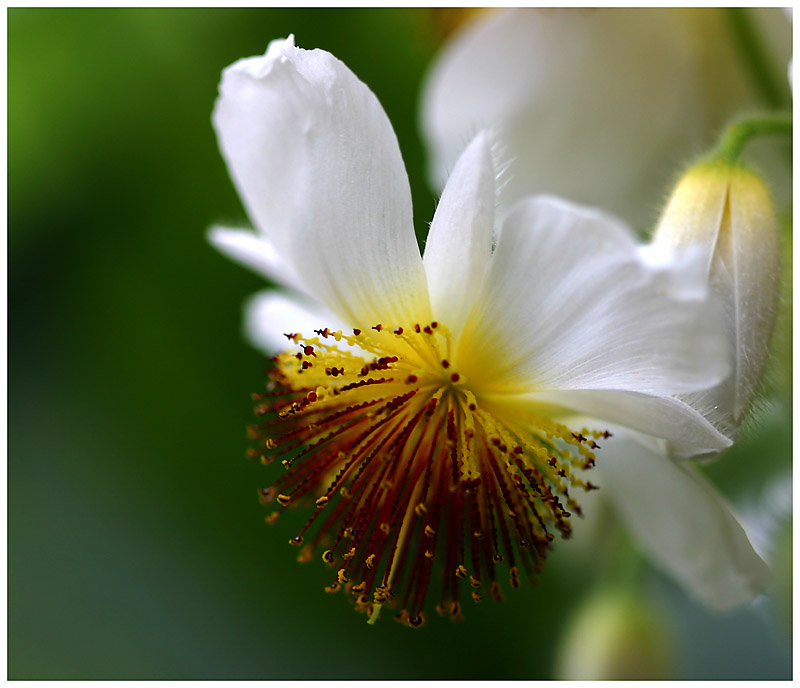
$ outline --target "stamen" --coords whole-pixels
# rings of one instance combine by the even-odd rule
[[[594,466],[597,441],[610,435],[584,428],[576,433],[546,418],[502,419],[481,405],[480,390],[470,389],[453,356],[449,331],[439,322],[406,326],[381,324],[354,330],[352,335],[324,328],[307,337],[295,332],[285,335],[297,348],[275,357],[267,393],[254,395],[257,416],[265,419],[249,428],[250,437],[262,444],[247,455],[268,464],[277,458],[287,471],[258,496],[265,506],[287,508],[305,504],[314,511],[289,543],[301,549],[299,560],[311,560],[315,551],[335,572],[334,581],[324,589],[330,594],[344,588],[356,608],[374,624],[384,607],[400,607],[394,618],[411,627],[423,625],[434,579],[440,593],[434,609],[454,621],[462,620],[461,587],[464,580],[475,603],[487,593],[496,602],[504,598],[497,571],[506,566],[511,588],[520,586],[520,565],[534,581],[557,531],[569,538],[571,512],[581,514],[569,488],[597,489],[591,482],[583,482],[575,473]],[[281,511],[274,511],[266,520],[273,523]]]

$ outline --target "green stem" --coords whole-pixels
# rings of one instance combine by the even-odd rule
[[[745,119],[739,121],[727,127],[723,133],[716,149],[712,152],[710,159],[728,164],[735,164],[740,156],[745,146],[751,139],[764,136],[787,138],[791,141],[792,133],[792,115],[780,114],[770,114],[764,116]]]
[[[786,83],[785,72],[779,79],[771,59],[749,13],[748,8],[724,8],[730,28],[738,45],[751,77],[766,105],[772,109],[781,109],[790,107],[788,88]]]

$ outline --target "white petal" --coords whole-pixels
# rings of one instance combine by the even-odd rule
[[[491,255],[494,224],[495,188],[495,171],[489,135],[485,131],[476,137],[460,157],[448,181],[436,210],[425,247],[424,262],[433,314],[436,319],[445,323],[456,340],[481,287]]]
[[[228,228],[215,226],[210,229],[208,235],[209,242],[221,252],[233,260],[280,285],[289,287],[304,294],[305,289],[301,281],[290,264],[279,255],[273,245],[267,238],[258,236],[250,230]]]
[[[468,381],[483,390],[518,394],[582,389],[632,391],[661,397],[707,387],[719,381],[727,372],[726,347],[719,321],[707,301],[688,299],[686,293],[671,291],[675,276],[640,259],[636,246],[626,228],[602,213],[544,196],[519,203],[504,223],[481,296],[466,325],[457,359]]]
[[[682,401],[671,397],[657,397],[631,392],[579,390],[554,392],[530,395],[530,400],[554,404],[614,424],[618,424],[655,438],[659,438],[665,442],[647,442],[651,446],[658,446],[676,460],[695,458],[712,458],[732,445],[731,440],[723,434],[702,414]],[[599,423],[588,423],[595,426]]]
[[[325,51],[297,49],[290,39],[271,43],[265,56],[241,60],[224,70],[213,119],[225,160],[245,205],[260,234],[268,237],[282,258],[290,262],[308,290],[345,321],[363,324],[382,322],[387,325],[429,320],[430,314],[423,267],[413,229],[410,192],[396,137],[386,116],[374,95],[345,65]]]
[[[769,582],[769,569],[754,550],[745,532],[723,499],[701,474],[684,464],[678,465],[629,441],[607,442],[597,459],[598,480],[602,491],[610,497],[618,513],[644,553],[657,565],[676,579],[698,600],[714,609],[725,610],[745,603],[765,590]]]
[[[270,356],[291,348],[293,344],[285,334],[300,333],[306,336],[314,336],[314,330],[328,328],[334,331],[346,328],[333,314],[321,306],[296,298],[291,298],[271,290],[255,293],[244,304],[244,337],[253,347],[262,351]]]

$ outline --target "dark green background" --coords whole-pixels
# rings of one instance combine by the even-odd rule
[[[329,575],[321,566],[296,564],[286,523],[268,529],[255,493],[279,473],[244,460],[245,427],[253,413],[249,393],[263,387],[264,359],[241,341],[240,303],[264,282],[220,256],[204,240],[212,222],[246,222],[216,145],[209,118],[221,69],[240,57],[262,53],[269,40],[295,32],[299,46],[324,48],[337,55],[376,92],[395,127],[411,179],[418,233],[424,237],[435,199],[425,184],[423,151],[415,123],[419,86],[440,39],[430,10],[12,10],[8,13],[9,276],[8,669],[10,679],[190,678],[237,679],[316,678],[548,678],[563,626],[591,586],[597,564],[554,558],[539,588],[517,590],[508,602],[467,609],[467,623],[457,626],[436,618],[416,632],[387,620],[369,628],[342,597],[322,593]],[[693,606],[670,584],[651,571],[647,583],[679,639],[678,675],[706,678],[787,677],[790,670],[789,635],[774,621],[770,605],[717,618]],[[757,438],[713,477],[734,492],[749,481],[749,459],[765,445]],[[768,424],[777,462],[787,457],[786,404]]]

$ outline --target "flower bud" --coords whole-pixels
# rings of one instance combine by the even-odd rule
[[[740,166],[716,162],[703,162],[690,169],[677,184],[661,217],[654,236],[653,245],[668,248],[682,248],[694,243],[703,254],[710,288],[720,304],[730,348],[731,375],[714,389],[680,397],[704,415],[722,432],[733,439],[751,407],[768,358],[770,338],[775,319],[780,279],[780,242],[777,218],[769,192],[756,174]]]
[[[676,653],[672,635],[662,616],[643,598],[622,589],[605,589],[582,605],[568,627],[556,660],[555,677],[561,680],[660,680],[674,678]]]

